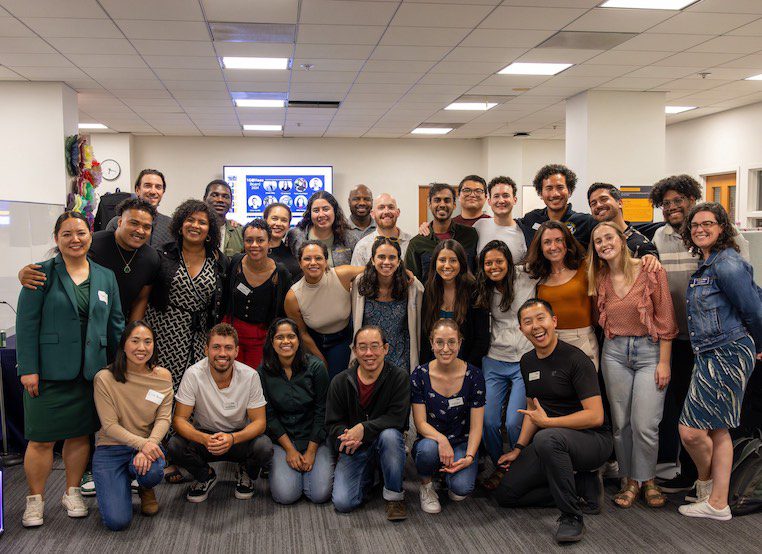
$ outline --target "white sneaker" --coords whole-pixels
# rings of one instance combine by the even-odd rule
[[[420,484],[420,499],[421,509],[425,512],[431,514],[441,513],[441,505],[439,501],[438,496],[433,486],[433,482],[429,482],[428,484]]]
[[[43,525],[44,501],[41,495],[31,495],[26,497],[26,507],[22,519],[22,525],[25,527],[35,527]]]
[[[68,516],[74,518],[84,517],[88,515],[88,509],[85,504],[79,487],[69,487],[68,492],[62,496],[62,503],[67,512]]]
[[[448,496],[451,500],[455,502],[459,502],[464,500],[468,497],[466,496],[457,495],[450,490],[448,490]]]
[[[718,510],[711,506],[706,499],[704,501],[683,505],[678,508],[681,514],[689,517],[706,518],[723,521],[727,521],[732,518],[732,514],[728,505],[724,509]]]

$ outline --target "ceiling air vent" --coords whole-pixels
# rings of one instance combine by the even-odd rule
[[[210,27],[214,41],[221,42],[246,42],[269,43],[281,43],[294,44],[296,35],[296,25],[292,24],[266,23],[209,22]]]
[[[319,101],[297,100],[291,100],[287,103],[289,108],[317,108],[338,109],[340,105],[340,101]]]

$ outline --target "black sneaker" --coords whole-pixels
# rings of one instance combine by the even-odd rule
[[[559,543],[566,543],[577,542],[581,540],[585,532],[585,528],[582,517],[571,514],[567,514],[563,513],[558,519],[559,525],[555,535],[555,540]]]
[[[682,475],[683,474],[679,474],[675,477],[668,480],[658,480],[657,483],[664,493],[675,493],[689,491],[694,488],[695,478],[692,479]]]
[[[237,483],[235,489],[235,497],[238,499],[250,499],[254,494],[254,481],[249,476],[245,468],[242,464],[239,464],[237,478]]]
[[[596,515],[601,513],[603,498],[603,486],[602,477],[600,471],[578,471],[575,475],[576,490],[581,500],[580,507],[583,513],[589,515]]]
[[[217,477],[214,470],[210,469],[209,477],[204,481],[195,481],[190,487],[186,495],[187,501],[194,503],[199,503],[206,500],[210,491],[216,483]]]

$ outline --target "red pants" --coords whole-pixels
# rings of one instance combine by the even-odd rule
[[[239,352],[237,357],[237,361],[241,362],[255,369],[260,365],[263,354],[263,348],[267,333],[267,326],[263,324],[252,324],[226,315],[225,321],[233,326],[237,331],[239,338]]]

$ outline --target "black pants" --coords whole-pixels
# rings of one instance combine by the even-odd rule
[[[197,481],[203,481],[207,479],[211,470],[209,462],[228,461],[244,464],[249,477],[255,479],[259,474],[261,468],[269,466],[273,451],[272,441],[265,435],[261,435],[249,441],[234,444],[229,451],[219,457],[210,453],[204,445],[186,439],[176,434],[170,440],[168,444],[168,452],[173,462],[189,471]],[[210,434],[215,434],[211,431],[203,431]]]
[[[574,471],[592,471],[598,469],[607,459],[612,448],[613,440],[611,434],[590,430],[578,430],[559,428],[541,429],[534,437],[532,441],[512,464],[495,493],[498,504],[503,507],[539,507],[556,506],[564,513],[582,516],[575,482]]]

